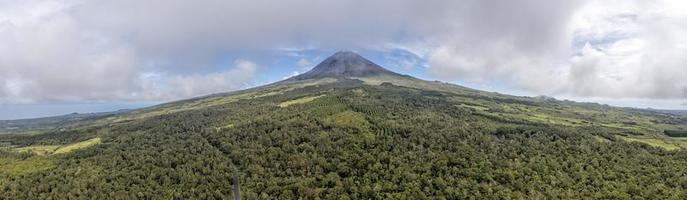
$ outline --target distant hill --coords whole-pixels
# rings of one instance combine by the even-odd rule
[[[0,136],[0,197],[16,199],[225,199],[232,196],[232,179],[237,175],[243,199],[687,199],[687,143],[685,117],[679,113],[615,107],[593,103],[561,101],[548,97],[522,97],[483,91],[435,81],[427,81],[389,71],[353,52],[339,52],[326,59],[308,72],[276,83],[240,91],[210,95],[119,113],[67,116],[17,122],[2,122],[4,127],[23,127],[27,129]],[[61,127],[32,129],[32,127]]]
[[[0,120],[0,134],[4,133],[8,133],[19,132],[27,130],[52,129],[71,126],[75,124],[102,118],[119,114],[123,114],[128,112],[131,110],[124,109],[122,110],[108,112],[86,113],[73,113],[64,115],[49,117],[37,118],[29,119],[7,120]]]
[[[670,113],[680,115],[687,117],[687,110],[660,110],[658,111],[663,112]]]

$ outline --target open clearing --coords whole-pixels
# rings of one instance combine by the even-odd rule
[[[286,101],[279,104],[279,107],[283,107],[282,108],[297,104],[301,104],[309,102],[322,97],[326,95],[320,95],[318,96],[312,96],[304,97],[297,99]]]
[[[36,145],[24,147],[14,149],[14,151],[21,152],[29,152],[37,155],[44,156],[68,153],[80,149],[96,145],[101,143],[101,138],[93,138],[91,139],[75,143],[63,145]]]
[[[651,146],[657,147],[672,151],[672,150],[676,150],[680,149],[680,146],[673,144],[669,143],[664,140],[653,138],[640,138],[624,137],[620,137],[623,139],[629,142],[638,142],[650,145]]]

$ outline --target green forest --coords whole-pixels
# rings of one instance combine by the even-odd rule
[[[428,82],[413,86],[404,81],[376,83],[357,80],[319,80],[267,86],[244,91],[181,101],[59,128],[29,134],[15,133],[0,135],[0,199],[228,199],[233,197],[232,176],[239,176],[242,199],[687,199],[687,140],[683,140],[685,120],[677,115],[539,98],[514,97]]]

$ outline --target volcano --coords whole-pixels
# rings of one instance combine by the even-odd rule
[[[381,66],[376,64],[354,52],[350,51],[341,51],[334,54],[323,61],[307,72],[288,79],[289,80],[300,80],[324,78],[348,78],[367,77],[382,76],[386,75],[391,76],[402,76],[399,74],[388,70]]]

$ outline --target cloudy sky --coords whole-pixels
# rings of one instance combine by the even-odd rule
[[[188,1],[181,0],[0,0],[0,119],[23,118],[67,113],[101,111],[142,106],[217,92],[236,90],[276,81],[307,70],[336,50],[354,50],[392,70],[426,79],[445,81],[485,90],[520,95],[548,95],[563,99],[599,102],[622,106],[687,109],[687,2],[680,0],[606,0],[602,1],[492,0],[441,0],[429,1],[407,0],[253,0],[249,1],[217,0]]]

